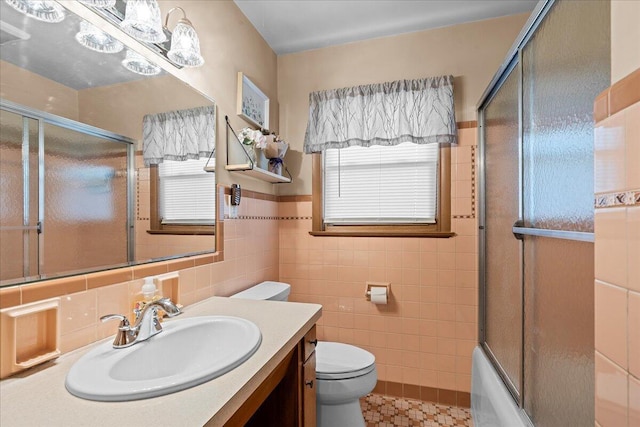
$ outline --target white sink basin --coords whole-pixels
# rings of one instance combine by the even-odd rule
[[[245,319],[227,316],[207,316],[173,320],[163,323],[163,331],[150,339],[122,349],[113,349],[111,341],[103,343],[80,358],[72,367],[67,376],[65,385],[69,392],[81,398],[102,401],[126,401],[154,397],[182,390],[208,381],[236,368],[254,354],[261,342],[261,332],[255,324]]]

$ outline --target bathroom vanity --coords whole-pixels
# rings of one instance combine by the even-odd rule
[[[176,318],[218,315],[235,316],[255,322],[262,334],[262,342],[255,354],[242,364],[228,373],[202,384],[182,391],[148,399],[123,402],[97,402],[74,397],[65,388],[65,378],[72,365],[95,345],[91,345],[67,354],[53,361],[11,377],[0,382],[0,422],[1,426],[66,425],[118,426],[141,425],[226,426],[315,426],[315,325],[321,314],[321,305],[271,301],[258,301],[214,297],[184,308],[184,313]]]

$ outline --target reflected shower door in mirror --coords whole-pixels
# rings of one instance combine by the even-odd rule
[[[109,52],[90,49],[79,43],[80,33],[87,30],[87,22],[66,8],[63,21],[55,23],[43,22],[24,15],[1,0],[0,9],[3,25],[2,47],[0,51],[0,99],[7,105],[23,107],[30,119],[15,118],[3,112],[2,136],[3,156],[12,165],[2,166],[2,239],[0,243],[3,273],[0,285],[4,285],[120,266],[124,263],[138,263],[215,251],[214,225],[215,206],[210,206],[214,214],[207,218],[208,231],[189,232],[190,223],[178,233],[167,229],[161,234],[153,230],[150,217],[159,215],[154,209],[171,200],[152,200],[152,190],[157,187],[158,174],[144,164],[142,157],[144,116],[209,107],[215,112],[214,102],[154,64],[131,66],[135,53],[123,43],[123,49]],[[131,157],[111,180],[126,182],[130,176],[131,185],[116,196],[117,207],[130,201],[130,211],[118,215],[109,229],[120,236],[106,238],[86,235],[87,230],[96,231],[97,227],[86,228],[82,234],[89,240],[93,240],[113,257],[92,264],[88,252],[80,249],[81,257],[64,245],[64,239],[52,239],[39,247],[38,223],[47,212],[52,211],[61,225],[83,221],[85,216],[66,204],[69,197],[89,202],[96,194],[85,191],[73,197],[62,191],[54,191],[53,184],[43,183],[44,193],[39,196],[38,187],[46,175],[40,176],[38,161],[39,138],[44,138],[45,153],[49,148],[48,134],[60,141],[70,155],[65,164],[78,170],[86,164],[83,158],[94,155],[91,141],[104,135],[134,143]],[[70,120],[78,124],[72,129],[83,134],[83,123],[93,130],[81,137],[71,132],[54,132],[57,121],[54,117]],[[55,256],[69,255],[56,269],[50,263]],[[23,179],[26,185],[17,192],[5,190],[5,185],[22,185]],[[209,173],[209,192],[215,193],[215,174]],[[5,281],[5,266],[12,264],[11,281]],[[38,117],[46,117],[49,124],[39,131]],[[125,243],[116,250],[106,248],[122,239]],[[4,203],[5,199],[11,200],[11,218]],[[25,180],[25,168],[28,163],[29,178]],[[8,253],[20,262],[8,261]],[[215,131],[210,143],[215,144]],[[216,164],[213,157],[208,163]],[[20,270],[19,277],[13,269]]]
[[[88,127],[78,125],[75,129],[55,124],[41,118],[24,116],[18,111],[9,111],[4,104],[0,114],[2,133],[0,144],[0,166],[2,170],[0,230],[2,253],[0,264],[0,280],[6,283],[17,280],[34,279],[60,274],[126,264],[131,258],[128,247],[128,195],[127,168],[131,142],[106,135],[90,134]]]

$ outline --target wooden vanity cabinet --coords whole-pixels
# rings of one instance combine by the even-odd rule
[[[316,333],[316,329],[314,325],[311,330],[306,334],[301,345],[303,346],[302,359],[302,372],[303,376],[300,409],[301,421],[300,425],[305,427],[312,426],[316,426],[316,391],[317,387],[316,374],[316,357],[315,348],[317,344]]]
[[[315,376],[316,366],[315,359],[316,331],[315,324],[297,345],[270,374],[224,426],[277,427],[316,427],[316,389],[317,385]]]

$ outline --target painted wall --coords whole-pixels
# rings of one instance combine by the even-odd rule
[[[5,61],[0,61],[0,98],[42,111],[64,117],[73,120],[78,120],[79,112],[77,91],[73,89],[14,65]]]
[[[618,81],[640,67],[640,2],[627,0],[611,0],[611,74],[612,84]]]
[[[526,21],[528,13],[513,16],[370,40],[287,55],[278,56],[278,98],[280,105],[280,130],[283,137],[291,145],[286,160],[294,179],[293,184],[278,186],[279,194],[311,194],[311,158],[302,154],[303,144],[308,117],[308,94],[314,91],[404,79],[409,79],[450,74],[454,76],[454,91],[457,121],[475,121],[475,106]]]
[[[209,100],[176,78],[170,75],[161,76],[95,88],[78,90],[79,121],[126,136],[140,142],[135,150],[142,150],[142,129],[144,115],[211,105]]]

